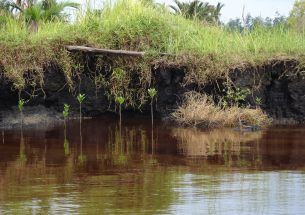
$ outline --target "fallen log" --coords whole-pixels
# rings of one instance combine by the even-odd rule
[[[145,57],[143,56],[147,54],[146,52],[131,51],[123,50],[103,49],[99,48],[95,48],[83,46],[66,46],[66,49],[71,52],[81,51],[89,54],[98,55],[123,55],[139,57]],[[169,55],[170,54],[163,53],[158,54],[161,56]]]
[[[95,48],[83,46],[66,46],[67,50],[72,52],[79,51],[80,51],[96,55],[105,55],[109,54],[114,55],[126,55],[143,57],[145,54],[145,52],[130,51],[124,50],[119,50],[105,49]]]

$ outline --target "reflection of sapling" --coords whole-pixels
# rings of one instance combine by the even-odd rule
[[[117,96],[115,99],[116,103],[120,104],[119,105],[119,110],[120,122],[120,126],[121,124],[121,107],[125,100],[124,97],[120,96]]]
[[[67,138],[66,139],[66,134],[65,132],[64,145],[64,153],[67,157],[70,153],[69,142]]]
[[[69,147],[69,142],[67,138],[66,131],[66,119],[68,118],[70,105],[69,105],[65,103],[64,106],[63,114],[64,120],[64,152],[66,156],[70,154]]]
[[[115,161],[115,164],[118,165],[122,166],[127,165],[128,159],[127,161],[127,156],[123,154],[120,154]]]
[[[87,160],[87,159],[86,155],[80,154],[78,157],[78,161],[80,165],[84,164]]]

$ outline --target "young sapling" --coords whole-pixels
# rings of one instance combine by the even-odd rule
[[[154,98],[157,94],[157,90],[154,88],[149,88],[148,91],[149,97],[150,95],[151,103],[150,102],[151,109],[151,113],[152,127],[153,125],[153,102]]]

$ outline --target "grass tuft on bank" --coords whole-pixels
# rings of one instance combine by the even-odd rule
[[[242,107],[234,106],[224,108],[214,103],[212,99],[205,95],[198,93],[194,92],[190,92],[185,95],[183,104],[175,110],[172,114],[173,119],[182,125],[189,126],[210,128],[213,127],[237,127],[241,126],[240,121],[243,125],[252,126],[257,126],[264,127],[270,124],[271,122],[267,115],[259,108],[251,109],[246,107]]]

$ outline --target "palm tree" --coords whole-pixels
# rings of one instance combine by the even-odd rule
[[[185,2],[181,2],[178,0],[174,0],[174,1],[176,5],[172,5],[169,7],[173,10],[175,14],[179,14],[189,19],[199,19],[200,21],[209,22],[213,22],[217,23],[219,22],[220,12],[222,8],[224,5],[220,3],[218,3],[216,7],[206,2],[202,2],[198,0],[194,0],[190,2],[186,3]]]
[[[37,3],[34,3],[27,8],[24,12],[25,20],[31,25],[29,25],[31,30],[37,32],[38,30],[38,25],[39,21],[57,21],[55,20],[65,21],[67,20],[67,16],[64,12],[63,14],[64,9],[68,7],[75,8],[77,9],[79,6],[79,4],[72,2],[61,2],[59,3],[55,0],[43,0]]]
[[[13,13],[15,9],[19,9],[20,8],[16,3],[9,0],[0,0],[0,15],[13,15]]]
[[[28,0],[20,1],[22,0],[17,0],[16,3],[9,0],[1,0],[0,7],[0,12],[2,7],[7,11],[11,11],[12,14],[14,10],[17,10],[16,14],[22,14],[31,31],[38,32],[38,25],[40,21],[57,21],[55,20],[66,21],[68,15],[63,12],[65,8],[69,7],[78,9],[79,4],[72,2],[65,1],[61,2],[57,2],[56,0],[39,0],[41,1],[33,0]]]
[[[32,0],[16,0],[16,2],[15,2],[12,0],[0,0],[0,13],[1,11],[4,12],[5,10],[7,16],[8,14],[13,16],[14,15],[16,16],[29,7],[34,4],[34,1]]]
[[[39,22],[42,18],[42,12],[41,8],[37,5],[33,5],[23,11],[20,11],[23,13],[25,20],[28,25],[30,31],[35,32],[39,31],[38,30],[38,24]]]
[[[170,8],[172,8],[176,14],[179,14],[187,18],[192,19],[198,16],[201,10],[202,12],[204,8],[205,10],[209,4],[207,3],[200,2],[199,0],[195,0],[191,2],[187,3],[183,2],[179,2],[178,0],[174,0],[176,6],[172,5],[170,5]]]
[[[4,15],[4,13],[6,13],[10,12],[10,2],[6,0],[2,0],[1,2],[0,0],[0,15]]]
[[[79,4],[77,3],[66,1],[66,2],[64,1],[59,3],[55,0],[43,0],[41,3],[41,8],[43,11],[43,13],[42,18],[46,21],[52,21],[57,20],[66,21],[67,17],[67,14],[63,13],[64,9],[68,7],[77,9],[79,8]]]
[[[214,15],[212,15],[215,22],[218,23],[221,21],[219,19],[221,15],[221,10],[224,6],[224,4],[221,4],[219,1],[214,9],[213,14]]]

